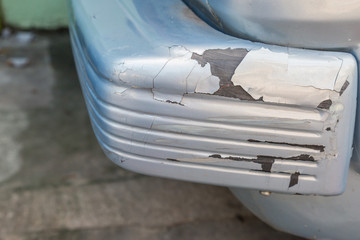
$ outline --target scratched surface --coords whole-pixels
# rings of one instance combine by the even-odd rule
[[[101,151],[91,129],[87,112],[84,104],[73,63],[68,37],[67,33],[55,33],[44,35],[39,35],[29,44],[17,44],[11,39],[0,39],[0,112],[0,158],[2,170],[0,174],[4,179],[0,184],[0,239],[26,239],[51,239],[55,240],[80,239],[242,239],[299,239],[289,235],[278,232],[260,221],[239,203],[226,188],[148,177],[123,170],[108,160]],[[29,58],[29,65],[19,68],[10,67],[6,62],[8,58],[13,56]]]

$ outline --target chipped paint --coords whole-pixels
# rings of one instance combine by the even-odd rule
[[[328,109],[330,108],[332,104],[332,100],[328,99],[323,101],[316,107],[319,108],[324,109]]]
[[[262,169],[262,171],[267,172],[271,172],[271,170],[272,166],[276,159],[281,160],[286,160],[305,161],[315,161],[313,157],[309,155],[305,154],[302,154],[298,156],[288,157],[281,157],[271,156],[259,155],[255,158],[248,158],[231,156],[223,157],[222,155],[218,154],[213,154],[208,157],[210,158],[214,158],[230,160],[237,161],[247,161],[257,163],[261,165]]]
[[[139,60],[131,59],[120,63],[117,71],[121,85],[133,87],[151,88],[155,100],[183,105],[182,100],[184,95],[194,93],[215,95],[249,101],[270,102],[279,104],[291,104],[314,107],[322,109],[329,109],[335,94],[342,94],[350,84],[347,80],[343,81],[340,89],[336,90],[337,87],[335,83],[342,64],[342,59],[316,54],[309,56],[300,51],[293,50],[286,53],[272,51],[265,48],[250,50],[242,48],[208,49],[200,53],[192,51],[184,46],[175,45],[168,47],[168,57],[157,59],[143,59]],[[149,81],[153,83],[148,86]],[[303,99],[305,95],[309,97]]]
[[[314,145],[300,144],[296,144],[283,142],[265,141],[256,140],[252,139],[248,139],[249,142],[267,143],[269,144],[286,145],[299,147],[311,149],[318,150],[320,152],[324,152],[325,146],[323,145]],[[331,131],[331,128],[330,129]]]
[[[231,156],[223,157],[219,154],[212,154],[214,155],[210,155],[209,158],[228,159],[228,160],[239,161],[248,161],[260,164],[262,168],[262,171],[267,172],[271,172],[271,169],[274,162],[275,157],[269,156],[257,156],[257,158],[250,158],[237,157]]]
[[[202,55],[195,53],[192,54],[191,59],[196,60],[201,67],[205,67],[206,63],[210,65],[211,75],[219,77],[220,81],[217,92],[216,91],[211,94],[222,96],[241,99],[242,100],[256,100],[239,85],[235,87],[231,79],[235,71],[235,70],[246,56],[249,50],[243,49],[234,49],[228,48],[226,49],[211,49],[204,51]]]
[[[263,158],[264,159],[270,159],[289,160],[310,161],[315,161],[315,159],[311,156],[307,154],[303,154],[296,156],[289,157],[271,156],[258,155],[257,158],[251,158],[237,157],[231,156],[223,157],[219,154],[215,154],[208,156],[211,158],[227,159],[237,161],[257,161],[261,162]]]
[[[341,96],[347,88],[348,87],[350,83],[346,80],[342,87],[341,88],[339,94]]]
[[[83,90],[95,132],[103,148],[115,153],[109,156],[124,167],[142,173],[205,183],[236,187],[254,188],[265,191],[332,195],[341,193],[345,185],[344,181],[350,159],[357,84],[357,71],[355,59],[349,53],[294,49],[250,42],[228,36],[184,14],[185,4],[181,1],[161,1],[135,5],[132,1],[128,3],[94,4],[82,4],[76,11],[83,16],[93,15],[95,5],[113,13],[115,21],[104,29],[99,17],[94,21],[76,21],[71,24],[72,37]],[[301,172],[301,184],[289,189],[289,176],[295,172]],[[322,102],[327,100],[333,102],[323,108]],[[249,138],[263,143],[248,142]],[[220,158],[208,157],[217,153]],[[116,155],[120,156],[125,162],[117,160]]]
[[[289,187],[290,188],[298,184],[298,182],[300,174],[299,172],[294,172],[296,173],[291,174],[290,178]]]
[[[220,87],[225,86],[232,84],[231,79],[235,71],[235,70],[246,56],[248,52],[246,49],[234,49],[228,48],[226,49],[213,49],[205,50],[202,55],[195,53],[192,54],[191,59],[195,60],[203,67],[208,63],[210,66],[212,76],[213,75],[219,77],[220,81]]]

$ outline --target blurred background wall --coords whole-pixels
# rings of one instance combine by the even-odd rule
[[[65,0],[0,0],[1,6],[1,21],[0,26],[8,26],[16,28],[25,29],[56,29],[66,27],[68,22],[67,17],[67,1]]]

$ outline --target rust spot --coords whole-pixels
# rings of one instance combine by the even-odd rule
[[[329,109],[332,104],[332,101],[329,99],[322,101],[317,107],[317,108],[324,109]]]
[[[264,141],[256,140],[252,139],[248,139],[248,142],[268,143],[271,144],[286,145],[299,147],[311,149],[321,151],[319,152],[324,152],[325,146],[323,145],[313,145],[301,144],[297,144],[282,142]],[[325,129],[328,131],[330,130]],[[331,128],[330,129],[331,131]]]
[[[342,95],[345,90],[346,90],[349,85],[349,82],[346,80],[341,89],[339,93],[340,97]]]
[[[296,172],[292,174],[291,175],[290,177],[289,188],[294,186],[294,185],[298,184],[298,180],[300,173],[298,172]]]

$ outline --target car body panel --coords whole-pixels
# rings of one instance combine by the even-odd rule
[[[351,54],[305,50],[254,43],[228,36],[213,29],[198,18],[180,1],[165,2],[143,1],[120,2],[116,1],[100,2],[99,1],[72,1],[73,17],[71,23],[71,30],[75,56],[85,97],[95,133],[108,156],[121,167],[147,174],[232,187],[242,187],[262,190],[292,193],[332,195],[339,194],[344,190],[350,156],[356,103],[357,69],[356,62]]]
[[[360,2],[357,0],[345,0],[341,1],[327,0],[320,1],[314,0],[304,0],[300,1],[292,0],[273,0],[269,1],[259,0],[224,0],[220,1],[212,0],[184,0],[194,11],[215,28],[225,33],[242,38],[274,44],[286,46],[326,49],[352,48],[357,47],[360,43],[360,33],[359,29],[360,19]]]

